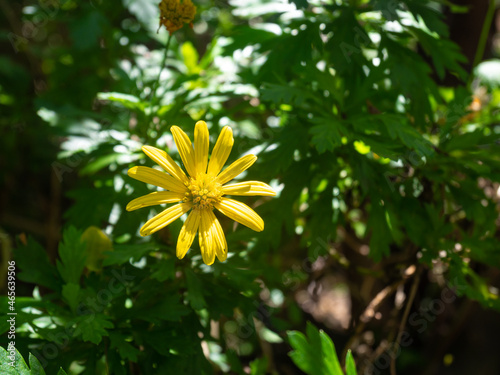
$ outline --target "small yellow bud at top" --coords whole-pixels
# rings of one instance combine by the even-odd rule
[[[183,0],[181,4],[181,0],[162,0],[159,5],[160,11],[160,28],[163,24],[165,27],[171,34],[176,31],[183,27],[186,23],[192,26],[192,22],[196,13],[196,8],[191,0]]]

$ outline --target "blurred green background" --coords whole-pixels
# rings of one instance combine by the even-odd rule
[[[67,374],[338,374],[350,348],[359,374],[500,374],[497,339],[500,335],[500,184],[500,33],[495,1],[360,0],[356,1],[261,0],[195,1],[197,12],[194,22],[173,33],[163,67],[168,32],[159,28],[158,0],[62,0],[18,1],[0,0],[0,168],[1,312],[9,311],[8,261],[16,261],[16,347],[35,374],[56,374],[61,367]],[[260,157],[243,179],[265,181],[276,189],[279,196],[242,199],[263,217],[266,229],[258,234],[218,214],[230,245],[228,260],[204,266],[197,242],[182,261],[174,256],[182,219],[150,237],[139,237],[140,226],[162,207],[125,212],[127,202],[157,189],[127,177],[127,170],[134,165],[154,166],[139,149],[144,144],[164,149],[180,162],[169,128],[176,124],[192,137],[197,120],[208,122],[212,146],[222,126],[231,125],[236,141],[228,163],[249,152]],[[10,371],[2,350],[2,374]],[[1,333],[9,331],[7,318],[1,320]],[[4,334],[0,342],[6,349],[9,341]]]

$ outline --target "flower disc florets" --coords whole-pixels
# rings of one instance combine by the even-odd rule
[[[221,201],[222,194],[221,183],[217,182],[215,177],[205,174],[203,175],[199,175],[195,178],[191,177],[189,182],[185,182],[188,190],[185,194],[184,202],[192,202],[195,209],[208,209],[212,210],[214,204]]]

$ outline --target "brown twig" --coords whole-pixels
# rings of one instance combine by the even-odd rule
[[[402,333],[406,325],[407,320],[416,295],[417,290],[419,285],[422,268],[419,268],[415,274],[415,276],[410,292],[406,306],[400,323],[398,332],[395,343],[396,353],[398,348]],[[390,372],[391,370],[391,375],[396,375],[396,356],[392,356],[391,361]]]
[[[370,302],[364,311],[361,315],[359,319],[359,323],[353,336],[349,340],[345,346],[343,351],[342,358],[345,358],[347,351],[352,345],[352,344],[362,332],[366,324],[374,317],[376,312],[384,300],[391,295],[397,290],[399,286],[403,285],[415,272],[416,268],[413,264],[404,271],[402,279],[382,289]]]

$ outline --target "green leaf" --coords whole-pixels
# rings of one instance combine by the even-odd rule
[[[78,228],[86,228],[97,223],[107,222],[117,195],[113,186],[103,186],[98,188],[94,187],[75,189],[68,192],[67,196],[76,202],[64,213],[64,217],[71,223]],[[89,204],[89,202],[97,202],[100,204]]]
[[[465,80],[467,76],[467,72],[461,67],[460,63],[466,62],[467,60],[462,54],[458,45],[447,39],[442,38],[437,35],[431,35],[424,31],[414,27],[407,27],[417,36],[420,43],[425,52],[431,57],[438,75],[440,79],[444,79],[446,71],[449,70],[457,74],[463,80]]]
[[[63,239],[59,246],[59,255],[60,259],[56,262],[58,270],[64,281],[68,283],[79,284],[80,277],[85,267],[87,255],[86,252],[86,247],[85,243],[81,241],[81,232],[72,226],[63,232]]]
[[[456,288],[456,293],[460,296],[465,294],[468,297],[481,303],[485,307],[494,309],[500,312],[500,300],[497,294],[491,291],[489,282],[474,271],[467,262],[465,262],[456,252],[448,252],[448,255],[451,259],[449,266],[450,275],[449,279],[454,281],[452,287]]]
[[[380,65],[381,69],[388,69],[389,73],[389,77],[392,82],[391,89],[408,97],[412,98],[408,112],[415,117],[415,123],[420,124],[426,122],[426,115],[431,119],[434,114],[430,104],[431,94],[435,97],[440,97],[436,84],[430,77],[431,69],[421,56],[411,49],[405,47],[403,40],[396,41],[388,35],[382,34],[379,48],[387,50],[391,58]],[[413,69],[406,69],[409,65]]]
[[[135,347],[125,340],[127,340],[127,336],[119,333],[114,332],[110,332],[110,335],[109,335],[111,343],[111,348],[117,350],[121,358],[132,361],[133,362],[137,362],[137,359],[141,351]]]
[[[447,24],[443,20],[443,13],[434,8],[430,6],[428,1],[412,0],[408,0],[404,2],[404,3],[416,19],[421,19],[425,22],[425,26],[431,31],[435,31],[441,37],[448,37],[449,33]],[[454,6],[448,2],[447,2],[446,6]]]
[[[329,51],[329,57],[338,74],[352,77],[362,72],[361,68],[366,62],[366,58],[362,52],[362,48],[370,47],[372,43],[364,27],[358,22],[354,7],[343,7],[337,20],[328,24],[324,32],[333,32],[332,38],[326,43],[326,47]],[[355,80],[351,82],[345,82],[353,88],[358,84]]]
[[[85,165],[80,171],[81,176],[93,174],[106,167],[118,161],[122,155],[119,153],[111,153],[105,155],[99,156],[94,160]]]
[[[80,286],[76,284],[72,283],[68,283],[63,286],[62,291],[62,295],[70,307],[73,312],[76,310],[77,305],[79,301]]]
[[[33,238],[29,237],[25,246],[22,246],[14,250],[14,257],[17,265],[21,270],[17,276],[20,280],[30,283],[44,286],[52,290],[59,290],[60,286],[60,280],[57,274],[56,268],[51,264],[44,248],[37,242]]]
[[[186,362],[192,360],[192,356],[197,350],[196,346],[199,347],[199,343],[195,337],[190,327],[186,325],[186,327],[179,327],[179,329],[171,328],[147,332],[140,332],[141,338],[156,351],[164,356],[168,356],[171,355],[171,350],[184,356]]]
[[[114,328],[114,324],[108,320],[111,318],[103,314],[92,314],[88,315],[84,315],[77,318],[76,321],[77,327],[75,331],[74,336],[82,336],[83,341],[87,341],[91,342],[97,346],[101,341],[103,336],[108,336],[107,328],[108,329]]]
[[[194,47],[192,43],[188,41],[183,43],[181,47],[181,54],[185,65],[187,69],[187,74],[199,74],[202,69],[198,64],[199,56],[197,51]]]
[[[425,208],[418,199],[407,197],[400,200],[398,212],[402,228],[404,228],[408,238],[420,247],[427,247],[430,239],[435,239],[431,236],[428,235],[433,231],[431,220],[425,210]]]
[[[202,309],[202,308],[206,307],[206,302],[203,295],[203,286],[202,282],[198,276],[198,275],[193,272],[189,267],[185,271],[186,278],[188,291],[186,297],[190,304],[193,309],[198,310]]]
[[[145,306],[131,312],[140,319],[154,323],[159,323],[164,320],[177,322],[184,316],[188,314],[191,310],[180,302],[178,296],[174,295],[169,295],[155,301],[156,303],[151,306],[149,305]]]
[[[466,248],[470,249],[470,256],[472,259],[497,268],[500,268],[500,253],[498,250],[498,241],[493,238],[471,238],[462,241],[462,245]]]
[[[0,371],[2,375],[30,375],[31,373],[23,358],[19,352],[15,349],[15,358],[9,357],[12,352],[8,351],[2,347],[0,347]]]
[[[356,366],[350,349],[349,349],[346,356],[346,374],[349,375],[357,375]]]
[[[260,90],[261,94],[261,100],[266,101],[271,101],[277,104],[293,104],[299,106],[303,104],[306,100],[309,94],[304,89],[287,85],[274,84],[268,83]]]
[[[10,301],[7,295],[4,296],[0,296],[0,312],[14,311],[11,308],[15,309],[16,314],[15,321],[17,327],[21,327],[26,323],[30,323],[34,320],[40,318],[40,314],[33,309],[37,309],[40,311],[45,311],[48,309],[53,309],[57,306],[47,300],[37,299],[30,297],[24,297],[17,295],[15,298],[15,307],[9,304]],[[0,319],[0,335],[8,331],[10,327],[10,323],[5,319]]]
[[[11,352],[0,346],[0,373],[3,375],[46,375],[44,369],[39,361],[33,354],[29,353],[29,369],[21,354],[15,349],[15,358],[9,357]],[[60,369],[58,374],[65,374],[64,370]]]
[[[250,363],[250,374],[253,375],[265,375],[267,370],[268,365],[268,361],[266,357],[261,357],[263,358],[258,358],[251,362]]]
[[[250,27],[245,25],[238,25],[234,27],[231,31],[231,35],[232,39],[223,49],[223,54],[232,56],[235,50],[245,48],[246,46],[254,44],[257,39],[261,42],[265,42],[267,40],[275,41],[273,40],[276,39],[276,34],[268,31],[254,28]]]
[[[151,278],[155,279],[160,282],[163,282],[167,280],[173,280],[175,276],[175,258],[170,258],[168,259],[162,259],[157,263],[153,265],[152,270],[156,270],[151,274]]]
[[[432,144],[423,137],[414,127],[410,125],[405,117],[397,114],[382,114],[375,117],[384,124],[391,138],[399,138],[405,146],[411,149],[415,149],[420,156],[430,156],[433,152]]]
[[[31,370],[31,375],[45,375],[45,372],[42,366],[38,360],[33,354],[29,353],[29,363]]]
[[[390,252],[389,245],[392,241],[391,233],[387,221],[385,209],[380,204],[377,200],[373,200],[369,218],[368,220],[367,227],[371,232],[370,245],[370,257],[377,262],[381,260],[383,256],[387,256]]]
[[[127,262],[131,259],[135,261],[139,260],[143,256],[148,253],[154,251],[158,249],[157,245],[150,243],[145,243],[143,244],[129,244],[115,245],[114,251],[106,252],[104,254],[106,257],[103,262],[103,266],[116,265],[120,265]]]
[[[325,118],[321,118],[313,122],[317,124],[310,129],[310,133],[313,135],[312,140],[313,145],[315,146],[319,153],[323,153],[326,151],[332,151],[337,147],[341,146],[342,142],[342,137],[345,130],[344,129],[342,123],[338,120],[334,118],[327,119]]]
[[[287,333],[290,344],[294,350],[289,353],[293,361],[301,370],[310,375],[343,375],[343,373],[335,349],[334,345],[329,336],[321,330],[319,331],[308,321],[306,331],[308,337],[297,331],[288,331]]]
[[[296,151],[302,151],[307,149],[307,145],[304,141],[308,136],[306,127],[294,124],[291,124],[283,129],[275,136],[273,135],[274,140],[278,143],[278,147],[265,153],[265,164],[271,170],[269,171],[275,173],[284,170],[290,166],[294,159],[294,155]]]
[[[450,138],[442,144],[443,150],[448,152],[456,150],[479,150],[479,145],[486,144],[494,140],[489,137],[485,136],[483,130],[475,130],[475,131],[462,134],[457,134]]]
[[[105,100],[120,104],[122,107],[127,108],[133,110],[138,110],[144,113],[146,106],[147,108],[147,103],[142,102],[138,97],[128,94],[121,93],[117,92],[101,92],[97,94],[98,99]]]

